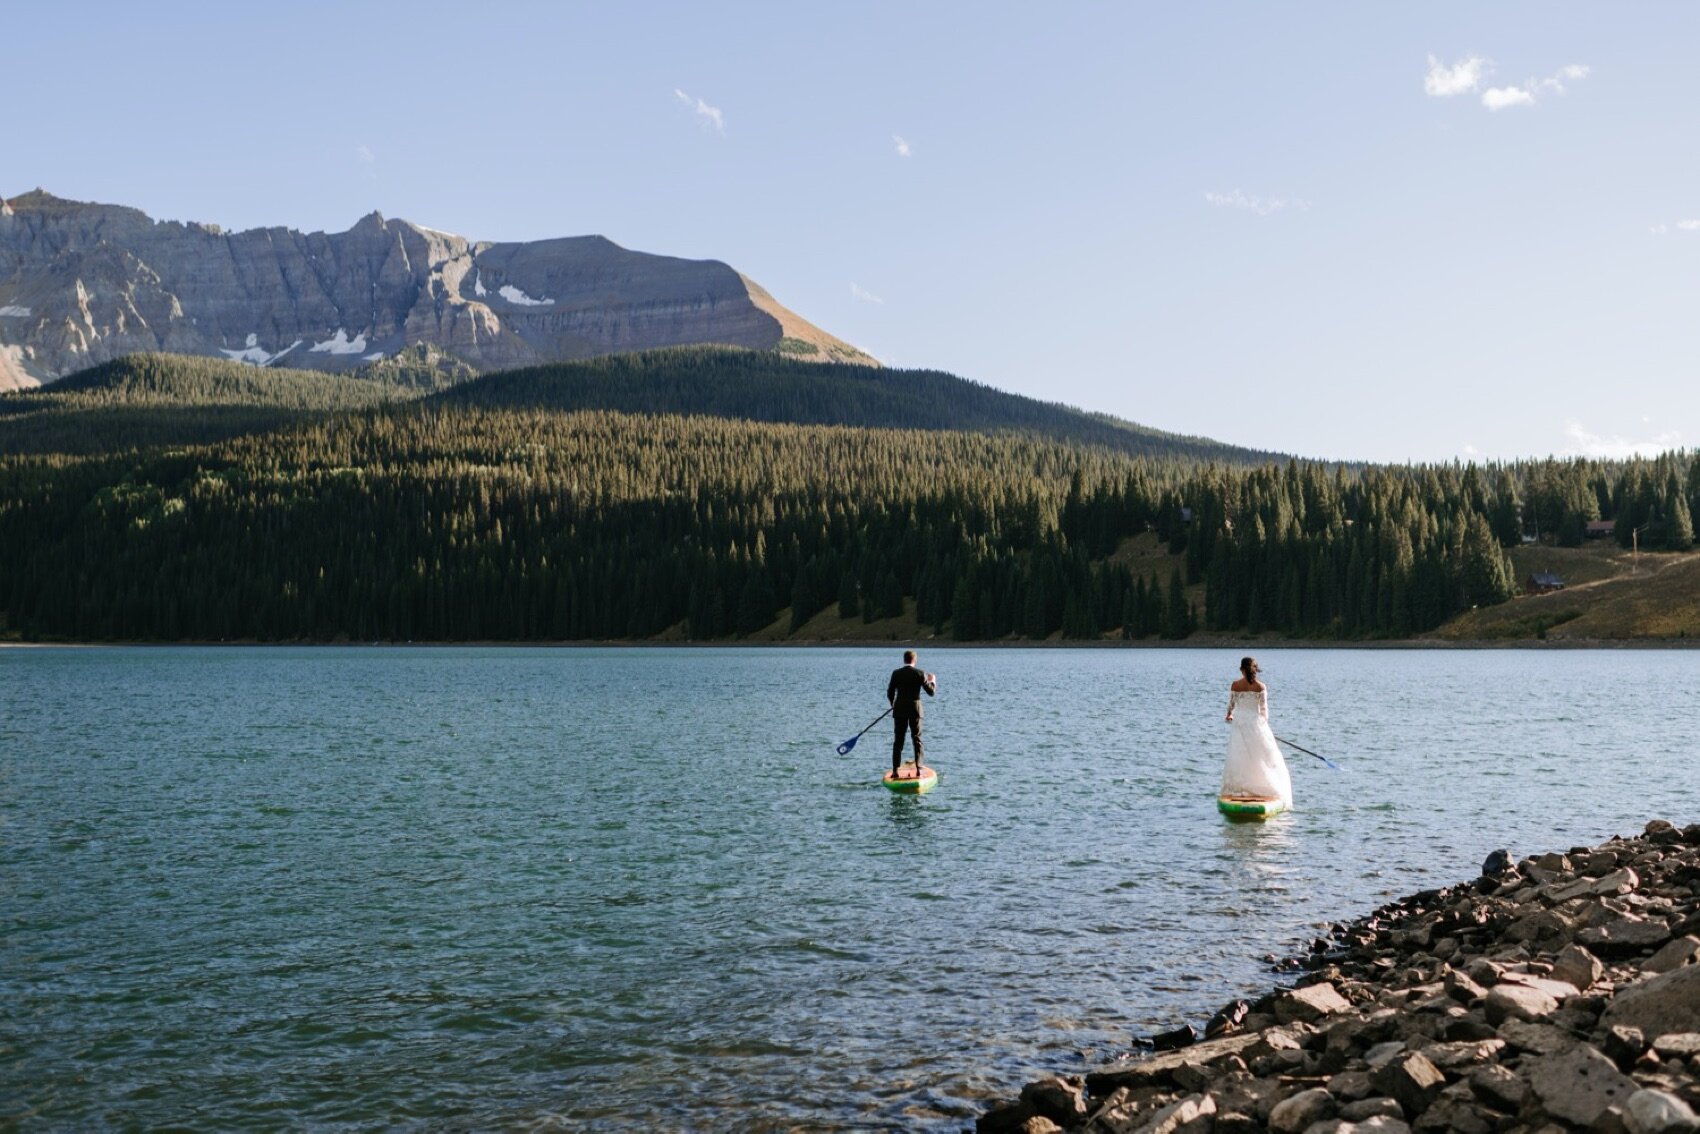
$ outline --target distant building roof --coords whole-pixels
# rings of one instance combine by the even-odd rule
[[[1550,572],[1531,572],[1530,581],[1533,585],[1543,587],[1560,587],[1564,586],[1563,580],[1555,574]]]
[[[1586,522],[1586,531],[1591,532],[1613,533],[1615,529],[1615,520],[1597,520]]]

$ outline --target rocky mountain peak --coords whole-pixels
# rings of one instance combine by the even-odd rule
[[[877,365],[875,360],[781,307],[765,290],[720,261],[694,261],[630,251],[599,235],[514,243],[482,242],[372,212],[341,234],[269,228],[232,233],[205,223],[157,222],[133,208],[65,200],[38,188],[0,204],[0,390],[38,384],[130,352],[158,351],[226,357],[258,365],[352,370],[423,344],[479,371],[674,345],[713,344],[784,350],[796,357]]]

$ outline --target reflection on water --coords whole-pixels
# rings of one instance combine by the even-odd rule
[[[937,650],[928,662],[948,679],[926,720],[939,787],[920,797],[881,788],[890,750],[833,748],[873,712],[895,658],[870,650],[179,649],[0,652],[0,968],[9,982],[0,1022],[16,1042],[0,1055],[0,1119],[37,1104],[47,1127],[196,1124],[217,1128],[396,1123],[502,1128],[553,1119],[601,1127],[962,1127],[985,1099],[1045,1070],[1073,1071],[1270,981],[1260,961],[1392,896],[1470,875],[1489,850],[1562,848],[1637,829],[1652,814],[1686,821],[1692,740],[1668,725],[1668,708],[1700,694],[1700,670],[1685,653],[1541,653],[1541,693],[1526,696],[1526,653],[1263,651],[1276,727],[1349,769],[1291,760],[1297,807],[1265,824],[1226,824],[1213,806],[1226,738],[1220,715],[1238,651]],[[746,734],[754,719],[770,742],[757,770]]]

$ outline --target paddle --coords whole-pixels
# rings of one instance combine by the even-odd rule
[[[836,750],[839,755],[845,755],[851,751],[862,736],[892,712],[892,707],[889,708],[857,734],[839,745]]]
[[[1326,757],[1278,736],[1275,736],[1276,740],[1300,752],[1313,756],[1320,760],[1329,768],[1336,771],[1342,771],[1340,767]]]

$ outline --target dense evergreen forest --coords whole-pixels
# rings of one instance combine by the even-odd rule
[[[753,421],[848,425],[890,429],[1016,431],[1138,455],[1252,464],[1285,459],[1285,454],[1235,447],[1205,438],[1167,433],[1111,417],[1008,393],[943,372],[799,361],[778,353],[699,347],[645,352],[510,371],[456,387],[436,396],[445,403],[509,409],[610,410],[631,413],[700,414]]]
[[[0,456],[0,629],[40,639],[531,640],[642,638],[668,633],[702,640],[798,629],[823,610],[854,619],[902,618],[915,632],[972,640],[1015,638],[1184,637],[1199,629],[1352,638],[1422,633],[1462,610],[1507,599],[1514,587],[1504,549],[1538,529],[1579,544],[1588,519],[1614,518],[1646,547],[1687,548],[1700,486],[1700,460],[1681,453],[1638,462],[1551,461],[1489,466],[1355,468],[1289,461],[1247,466],[1143,455],[1021,431],[904,430],[502,405],[512,394],[401,400],[374,383],[376,403],[327,409],[313,394],[291,405],[302,416],[262,430],[187,444],[121,445],[108,452],[31,452]],[[1152,532],[1173,553],[1156,572],[1119,554],[1126,539]],[[161,377],[179,408],[228,395],[222,385],[193,396]],[[120,417],[125,397],[108,382],[62,396],[107,397]]]

